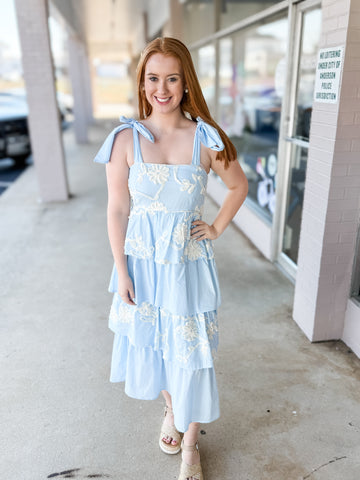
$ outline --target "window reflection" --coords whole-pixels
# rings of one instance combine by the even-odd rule
[[[206,37],[215,32],[215,4],[214,0],[189,0],[184,4],[183,12],[184,38],[186,38],[186,43],[192,43],[202,38]]]
[[[296,127],[295,136],[300,139],[309,141],[309,135],[312,107],[313,103],[315,76],[320,33],[321,15],[321,9],[316,9],[305,14],[304,17],[302,41],[302,49],[300,59],[298,89]]]
[[[199,80],[202,90],[202,92],[212,115],[215,115],[215,64],[216,60],[215,53],[215,49],[214,45],[208,45],[201,48],[197,51],[197,55],[193,57],[196,64],[196,68]]]
[[[275,207],[275,178],[277,170],[277,155],[282,98],[284,90],[286,41],[287,35],[287,18],[280,18],[269,23],[250,28],[220,41],[220,91],[218,108],[220,125],[230,137],[237,149],[240,162],[249,180],[249,191],[248,198],[255,202],[265,216],[271,220]]]
[[[221,0],[221,7],[220,28],[224,28],[232,25],[237,22],[257,13],[261,12],[265,9],[270,7],[280,2],[281,0],[246,1],[247,0]]]

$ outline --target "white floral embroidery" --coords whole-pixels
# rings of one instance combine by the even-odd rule
[[[155,212],[159,212],[161,211],[167,213],[168,211],[167,207],[162,203],[157,201],[158,202],[152,202],[149,206],[148,205],[147,212],[151,214],[155,214]]]
[[[201,216],[202,218],[203,212],[203,205],[201,206],[196,205],[194,209],[194,214],[198,215],[200,220]]]
[[[173,241],[177,244],[184,246],[185,241],[187,237],[188,231],[188,225],[184,222],[183,222],[176,225],[173,231],[172,236]]]
[[[193,318],[191,318],[182,326],[177,328],[178,332],[180,332],[185,340],[189,342],[193,341],[199,337],[199,332],[196,324]]]
[[[217,350],[218,331],[216,311],[189,315],[176,315],[164,308],[159,308],[146,301],[134,307],[124,303],[116,293],[110,315],[109,325],[116,331],[120,327],[121,334],[129,337],[130,341],[136,345],[139,331],[141,333],[141,323],[151,324],[148,328],[154,329],[149,331],[150,344],[155,351],[161,351],[163,358],[171,361],[175,360],[184,366],[191,364],[193,358],[200,365],[212,366],[212,352]]]
[[[131,214],[134,215],[140,215],[144,217],[145,217],[147,213],[153,215],[157,212],[161,212],[168,213],[168,209],[167,209],[166,205],[158,201],[155,201],[148,205],[144,205],[138,204],[134,206],[132,211]]]
[[[185,248],[184,252],[190,261],[194,261],[198,259],[203,256],[202,249],[200,245],[196,240],[192,239],[191,239]]]
[[[180,182],[182,185],[180,189],[181,191],[185,191],[190,194],[193,193],[194,189],[195,189],[196,183],[193,183],[186,179],[184,179]]]
[[[137,183],[142,183],[144,175],[146,175],[147,171],[145,165],[146,164],[141,163],[140,166],[140,170],[138,172],[137,179]]]
[[[147,302],[143,302],[140,306],[137,307],[137,310],[140,315],[140,320],[145,322],[149,322],[153,324],[154,325],[157,317],[156,308],[151,305],[151,304]]]
[[[132,254],[144,259],[152,257],[154,252],[154,247],[150,245],[151,246],[146,246],[145,242],[141,236],[136,234],[135,238],[126,238],[125,245],[125,251],[131,250]]]
[[[216,336],[218,335],[218,327],[217,322],[213,321],[211,322],[209,322],[206,326],[206,331],[209,338],[211,340]]]
[[[202,354],[205,358],[210,356],[211,349],[206,339],[199,339],[199,341],[197,344],[189,346],[188,347],[185,354],[178,354],[176,357],[178,361],[186,365],[192,355],[196,350],[200,350]]]
[[[110,312],[110,321],[116,323],[120,322],[129,324],[133,322],[135,317],[136,309],[133,307],[131,307],[124,303],[120,303],[116,309],[115,305],[112,305]]]
[[[198,175],[192,174],[192,178],[200,184],[201,188],[200,194],[201,193],[203,196],[206,192],[206,184],[204,182],[204,177],[202,175]]]
[[[169,175],[169,167],[165,165],[158,165],[152,164],[154,165],[148,165],[148,169],[147,174],[150,181],[157,184],[163,184],[167,182]]]

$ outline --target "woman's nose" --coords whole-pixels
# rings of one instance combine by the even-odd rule
[[[167,86],[166,81],[160,81],[158,84],[158,91],[161,93],[165,93],[167,90]]]

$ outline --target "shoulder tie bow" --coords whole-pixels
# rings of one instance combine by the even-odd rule
[[[140,133],[146,138],[154,144],[154,138],[150,131],[143,125],[139,122],[131,118],[127,118],[123,116],[120,116],[120,121],[125,123],[114,128],[105,140],[103,144],[96,155],[94,159],[95,162],[105,164],[109,162],[115,137],[119,132],[127,128],[131,128],[136,130]]]

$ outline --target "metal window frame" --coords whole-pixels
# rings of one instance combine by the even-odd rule
[[[276,195],[276,210],[273,218],[272,231],[271,260],[279,265],[291,276],[295,279],[297,272],[297,264],[282,251],[286,214],[286,204],[290,178],[291,156],[292,145],[296,145],[305,148],[309,148],[309,142],[300,140],[293,137],[295,125],[295,113],[297,106],[297,96],[299,73],[299,66],[301,50],[301,43],[303,28],[304,14],[308,11],[321,6],[321,0],[305,0],[300,3],[293,3],[289,9],[289,35],[287,71],[286,78],[286,83],[289,87],[285,96],[282,108],[283,112],[280,127],[280,136],[278,153],[278,157],[282,160],[279,164]]]

